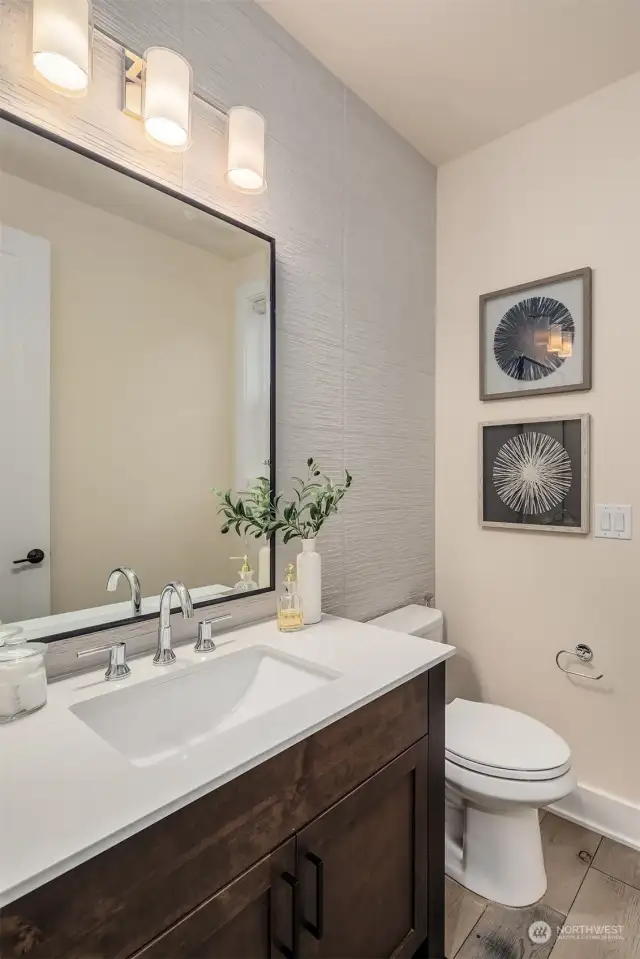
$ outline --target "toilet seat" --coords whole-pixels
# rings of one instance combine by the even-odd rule
[[[571,757],[569,748],[565,741],[547,726],[529,716],[501,706],[456,699],[446,707],[446,759],[452,764],[486,776],[517,781],[553,780],[562,777],[571,768]]]

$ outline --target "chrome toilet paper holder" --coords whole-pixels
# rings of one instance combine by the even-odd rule
[[[588,663],[592,662],[594,654],[591,648],[585,644],[581,643],[576,646],[574,650],[561,649],[556,655],[556,664],[560,670],[567,674],[594,681],[602,680],[604,674],[593,675],[569,669],[561,665],[560,661],[560,657],[564,654],[577,657],[581,662]]]

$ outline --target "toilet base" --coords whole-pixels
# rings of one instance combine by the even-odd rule
[[[493,811],[465,802],[459,811],[463,818],[462,824],[453,815],[449,821],[455,826],[447,829],[446,850],[446,871],[449,876],[470,890],[490,900],[512,907],[528,906],[540,899],[546,891],[547,882],[544,864],[539,820],[537,808],[517,805]]]

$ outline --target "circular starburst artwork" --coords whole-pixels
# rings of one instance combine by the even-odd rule
[[[493,348],[496,361],[504,373],[519,381],[536,381],[548,376],[563,365],[566,357],[548,349],[550,329],[556,330],[562,339],[563,334],[568,353],[573,345],[575,334],[575,326],[571,313],[561,301],[547,296],[533,296],[522,300],[514,305],[504,314],[495,330]]]
[[[562,445],[548,434],[529,431],[514,436],[501,446],[495,458],[493,468],[493,483],[499,497],[508,507],[517,512],[533,515],[545,513],[559,505],[569,492],[572,481],[572,471],[570,457]]]

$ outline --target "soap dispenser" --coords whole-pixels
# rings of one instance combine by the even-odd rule
[[[242,559],[243,561],[241,568],[239,571],[240,579],[234,586],[234,592],[239,593],[249,592],[259,588],[253,578],[253,571],[251,566],[248,561],[248,557],[246,554],[241,557],[230,557],[233,559]]]
[[[286,567],[283,585],[285,590],[280,596],[278,602],[278,627],[280,631],[297,631],[303,626],[303,614],[301,598],[298,593],[295,567],[292,563]]]

